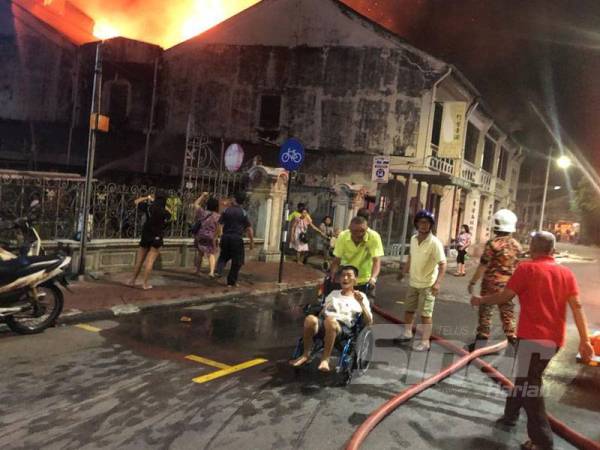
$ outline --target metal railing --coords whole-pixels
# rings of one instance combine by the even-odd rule
[[[220,197],[225,197],[244,186],[243,173],[227,173],[210,170],[201,171],[196,184],[192,189],[179,190],[139,185],[126,185],[97,181],[93,182],[90,209],[88,216],[89,229],[88,234],[91,239],[130,239],[139,237],[145,216],[134,203],[135,199],[155,192],[159,189],[166,194],[168,207],[173,214],[165,232],[165,237],[170,238],[190,237],[188,226],[194,222],[193,202],[203,192],[208,192]],[[0,220],[10,220],[27,215],[31,216],[40,235],[44,240],[61,239],[79,239],[83,215],[81,210],[84,187],[84,180],[80,177],[42,176],[28,176],[15,173],[8,175],[0,172]],[[258,221],[258,209],[250,197],[249,202],[253,207],[248,210],[250,222],[255,226]]]
[[[480,169],[480,179],[479,183],[481,187],[481,189],[487,192],[492,192],[493,190],[493,176],[488,172],[482,169]]]

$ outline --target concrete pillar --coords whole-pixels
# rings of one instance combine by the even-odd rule
[[[490,239],[491,235],[491,223],[492,219],[494,203],[494,196],[482,196],[481,199],[480,209],[478,230],[478,234],[477,238],[478,242],[485,242]]]
[[[262,261],[278,261],[280,254],[280,243],[283,211],[287,186],[287,172],[280,168],[273,168],[262,166],[254,166],[249,173],[253,200],[258,203],[259,207],[258,223],[255,232],[256,236],[264,238],[264,243],[259,253],[259,259]]]
[[[477,230],[479,219],[479,213],[480,207],[481,195],[478,189],[473,189],[467,194],[465,206],[465,223],[469,226],[472,236],[473,245],[481,241],[478,240]]]
[[[452,231],[454,200],[454,186],[444,186],[441,200],[439,213],[437,221],[437,237],[447,246],[450,242]]]

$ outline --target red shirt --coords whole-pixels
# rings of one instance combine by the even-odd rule
[[[567,268],[557,264],[552,256],[545,256],[534,260],[521,262],[507,284],[507,288],[513,291],[519,296],[520,310],[517,332],[517,337],[524,339],[553,341],[559,347],[564,346],[566,330],[566,311],[568,298],[579,294],[579,289],[573,273]]]

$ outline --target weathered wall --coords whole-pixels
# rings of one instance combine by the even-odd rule
[[[439,74],[423,60],[403,49],[391,49],[332,47],[317,48],[303,47],[292,48],[255,46],[205,45],[175,52],[167,51],[164,56],[164,76],[162,82],[163,112],[166,131],[172,133],[185,133],[189,111],[193,111],[196,122],[210,135],[255,142],[264,137],[276,142],[288,136],[297,136],[311,149],[380,154],[401,154],[406,147],[416,145],[422,94],[430,87]],[[259,129],[260,99],[263,94],[282,95],[280,129],[273,134]]]
[[[2,1],[0,7],[0,119],[30,121],[55,122],[68,122],[71,117],[72,76],[76,60],[76,47],[65,37],[41,22],[15,3]]]

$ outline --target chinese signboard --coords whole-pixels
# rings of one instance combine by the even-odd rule
[[[445,158],[461,158],[462,154],[467,105],[466,102],[445,102],[444,106],[439,144],[438,157]]]

